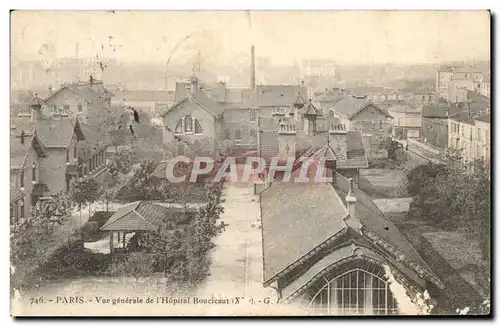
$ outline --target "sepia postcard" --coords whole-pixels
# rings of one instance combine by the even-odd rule
[[[12,316],[359,316],[490,315],[491,275],[491,128],[490,11],[478,11],[40,11],[13,10],[11,14],[10,167],[10,299]]]

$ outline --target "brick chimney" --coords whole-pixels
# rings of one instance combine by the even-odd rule
[[[250,80],[251,88],[254,89],[256,88],[256,77],[255,54],[255,47],[256,46],[252,45],[250,50],[251,52],[251,59],[250,76]]]

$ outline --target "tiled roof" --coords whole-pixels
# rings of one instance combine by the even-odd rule
[[[304,86],[296,85],[258,85],[256,89],[257,105],[258,106],[284,107],[293,104],[299,94],[307,94],[307,90]]]
[[[362,225],[382,239],[395,247],[402,252],[413,262],[421,267],[432,275],[434,274],[427,264],[402,233],[397,228],[378,208],[367,194],[360,189],[355,187],[353,193],[357,200],[355,208],[356,208],[356,213],[360,219]],[[349,189],[349,181],[338,173],[335,179],[335,188],[339,196],[344,202]]]
[[[430,106],[423,106],[422,111],[422,117],[435,118],[445,118],[449,116],[451,116],[464,110],[461,106],[462,105],[453,104],[449,105],[445,104],[444,105]]]
[[[143,201],[139,201],[137,202],[129,203],[119,208],[108,220],[101,228],[102,231],[155,231],[160,221],[168,221],[168,218],[172,216],[172,211],[168,208],[155,203]]]
[[[347,213],[343,204],[331,185],[322,183],[278,183],[273,184],[261,194],[263,250],[264,264],[264,281],[267,281],[322,243],[346,227],[343,218]],[[281,205],[276,205],[277,201]]]
[[[477,117],[474,119],[482,122],[489,123],[490,123],[490,118],[491,120],[490,114],[488,114],[478,117]]]
[[[221,115],[224,111],[224,107],[214,100],[209,98],[202,92],[194,92],[196,93],[192,93],[187,97],[192,97],[196,103],[197,103],[202,106],[210,112],[217,117]]]
[[[43,148],[39,141],[38,137],[34,136],[31,134],[25,134],[24,139],[24,143],[21,144],[20,133],[11,133],[10,138],[10,168],[19,168],[23,166],[25,160],[30,148],[33,147],[39,156],[43,156],[44,152]]]
[[[335,103],[339,101],[342,97],[342,93],[341,95],[338,91],[333,91],[332,89],[328,89],[323,92],[319,94],[318,95],[315,99],[315,101],[320,102],[324,102]]]
[[[456,121],[472,125],[474,125],[474,118],[471,117],[468,112],[461,112],[450,117],[450,119]]]
[[[298,114],[311,115],[319,115],[320,113],[320,112],[314,105],[310,100],[309,102],[305,104],[303,108],[299,110]]]
[[[59,120],[49,119],[41,119],[37,121],[35,126],[37,135],[40,139],[42,143],[45,147],[53,147],[66,148],[70,143],[71,138],[75,132],[76,132],[80,139],[85,138],[81,132],[80,125],[78,121],[71,119],[63,119]]]
[[[378,109],[384,115],[388,116],[389,115],[376,105],[374,104],[365,97],[355,96],[351,96],[342,99],[334,104],[334,110],[344,115],[349,119],[367,107],[372,106]]]
[[[108,100],[113,94],[107,90],[104,86],[103,82],[96,81],[92,83],[88,82],[82,83],[75,83],[63,85],[61,88],[49,96],[45,101],[47,101],[58,93],[62,90],[66,88],[72,90],[76,94],[84,99],[89,103],[100,102],[104,102]]]

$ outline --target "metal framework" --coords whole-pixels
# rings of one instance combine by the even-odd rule
[[[335,270],[326,275],[312,286],[305,297],[308,309],[311,309],[316,315],[392,315],[398,313],[397,303],[392,293],[389,288],[385,273],[382,267],[367,262],[362,264],[364,266],[353,266],[349,264],[340,270]]]

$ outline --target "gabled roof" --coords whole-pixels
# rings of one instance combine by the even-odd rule
[[[36,122],[35,129],[38,136],[44,146],[51,148],[65,148],[69,146],[73,134],[76,133],[78,140],[84,140],[85,138],[81,130],[80,123],[75,119],[63,119],[59,120],[49,119],[41,119]]]
[[[258,106],[284,107],[293,104],[299,94],[307,94],[307,90],[304,86],[298,85],[258,85],[256,89],[257,105]]]
[[[392,117],[389,114],[373,103],[366,98],[368,97],[353,96],[347,97],[342,99],[336,103],[333,108],[336,111],[350,119],[368,107],[374,107],[384,115],[388,117]]]
[[[490,114],[485,114],[487,115],[483,115],[479,117],[476,117],[475,120],[487,123],[490,123],[491,118]]]
[[[349,188],[349,181],[338,173],[335,177],[335,186],[325,183],[275,183],[261,193],[262,225],[264,265],[264,283],[270,284],[279,274],[286,273],[297,267],[305,260],[312,258],[320,249],[325,248],[327,243],[344,234],[349,227],[345,219],[349,217],[345,201]],[[388,218],[378,209],[369,196],[359,189],[355,188],[352,194],[356,197],[355,212],[363,230],[362,235],[374,245],[393,257],[395,261],[401,260],[408,267],[416,271],[422,276],[441,286],[442,284],[411,244]],[[275,204],[280,201],[280,205]]]
[[[175,227],[176,223],[176,218],[180,218],[179,214],[183,214],[184,210],[174,205],[148,201],[138,201],[123,205],[112,215],[100,229],[102,231],[155,231],[161,222],[165,223],[167,227]],[[192,208],[193,207],[186,209],[186,212],[192,215],[198,211],[198,207]]]
[[[332,160],[337,161],[337,157],[334,152],[330,145],[325,145],[324,147],[312,155],[319,158],[323,158],[326,160]]]
[[[320,112],[314,105],[311,101],[308,101],[304,106],[303,108],[299,110],[299,114],[306,115],[320,115]]]
[[[39,139],[36,135],[30,134],[24,134],[24,143],[21,143],[20,139],[21,135],[12,134],[10,142],[10,169],[17,169],[22,167],[27,156],[29,152],[29,149],[33,147],[39,157],[44,157],[45,153],[44,149]]]
[[[329,184],[319,183],[285,183],[277,182],[261,193],[261,205],[264,267],[264,282],[268,281],[280,272],[295,262],[332,236],[346,228],[343,218],[346,214],[346,210],[340,198]],[[276,205],[279,201],[280,205]]]
[[[224,108],[221,104],[212,99],[207,97],[203,92],[200,91],[192,93],[188,93],[185,98],[181,100],[169,108],[158,116],[163,117],[168,113],[187,101],[188,101],[196,105],[210,113],[215,117],[218,118],[223,114]]]
[[[29,103],[29,106],[34,106],[38,105],[41,106],[45,104],[45,100],[44,102],[43,100],[39,98],[37,93],[36,92],[33,98]]]
[[[341,95],[338,91],[335,91],[331,89],[328,89],[323,92],[319,94],[318,95],[315,99],[315,101],[320,102],[324,102],[335,103],[339,101],[342,97],[342,93]]]
[[[66,84],[62,86],[55,92],[47,97],[44,101],[48,101],[64,89],[69,89],[78,96],[82,98],[89,103],[100,102],[104,102],[113,95],[113,94],[106,89],[102,81],[95,81],[91,83],[90,82],[78,83]]]

